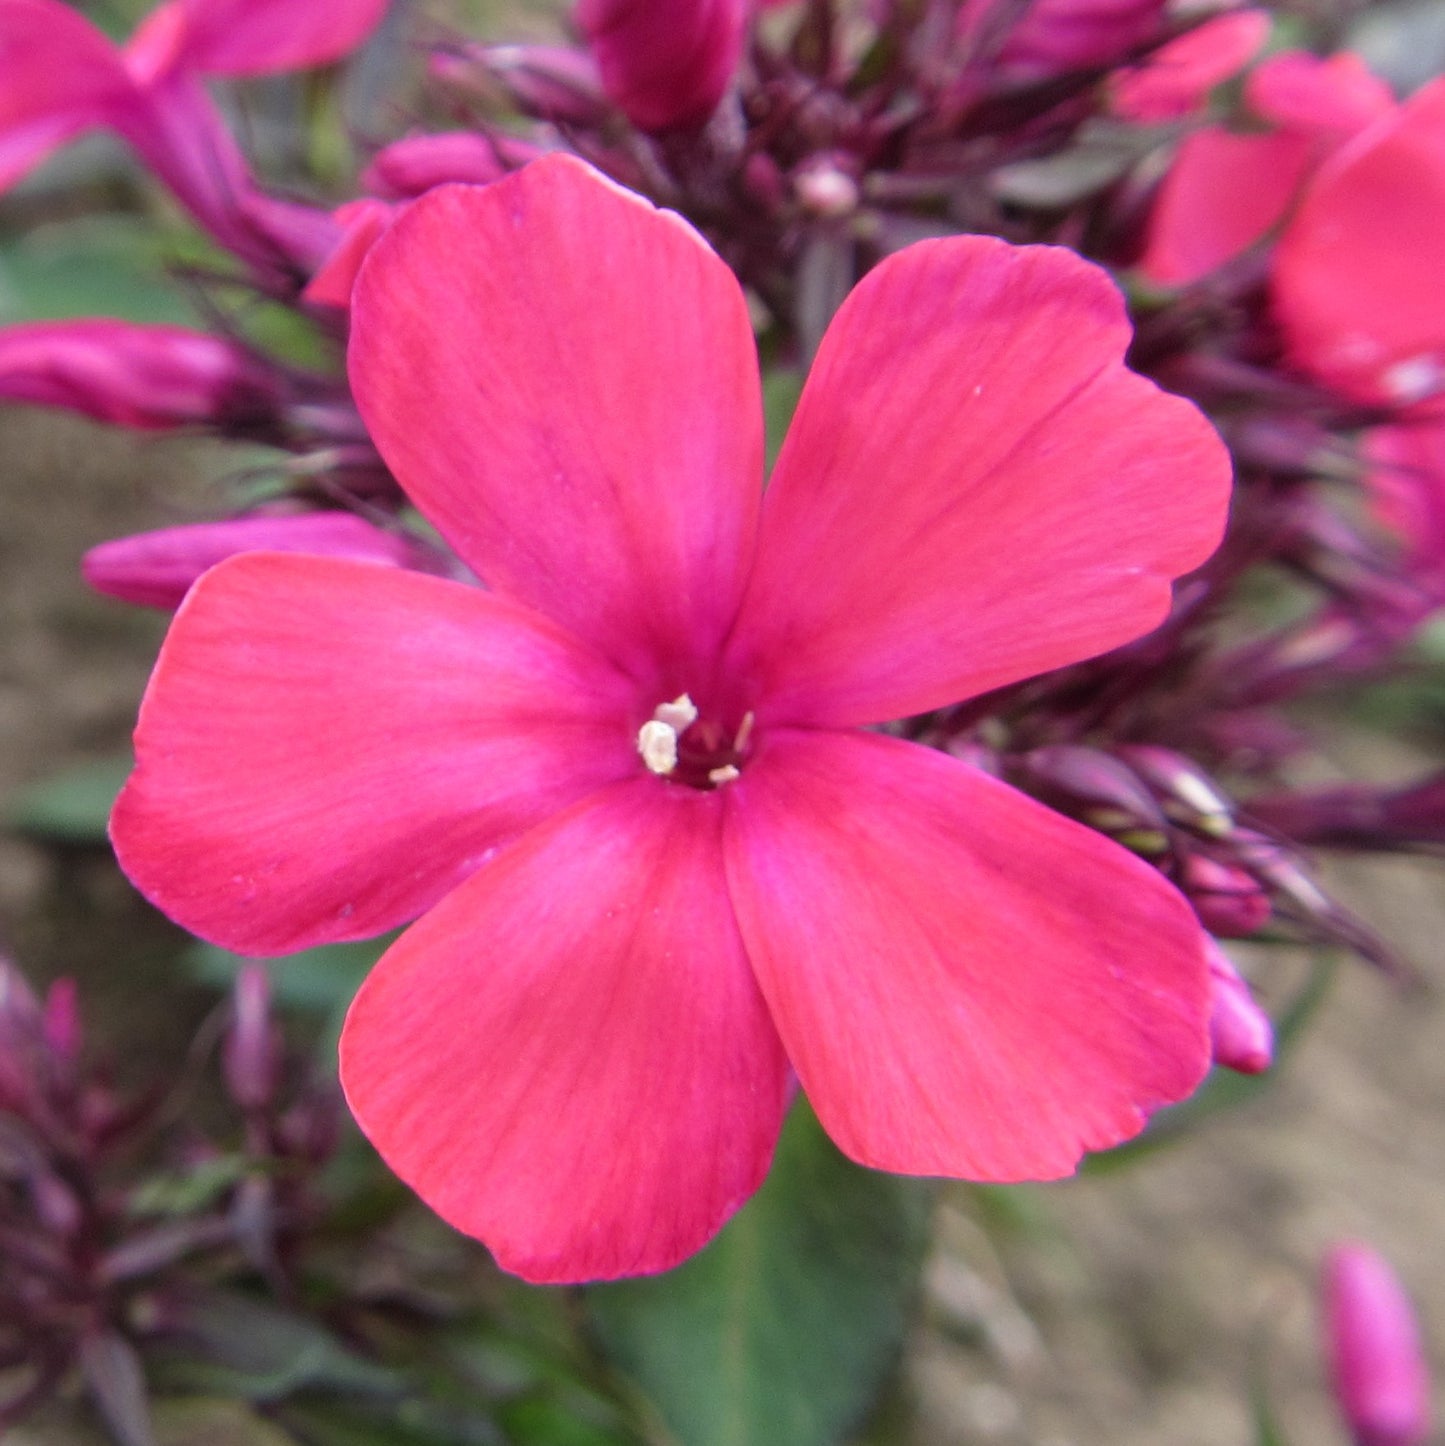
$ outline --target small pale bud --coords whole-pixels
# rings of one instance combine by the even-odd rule
[[[272,1100],[278,1081],[281,1063],[278,1033],[270,1017],[270,993],[269,976],[264,965],[252,963],[244,966],[237,975],[233,992],[232,1021],[223,1045],[222,1060],[224,1074],[231,1097],[245,1109],[264,1108]]]
[[[1216,1063],[1239,1073],[1258,1074],[1269,1068],[1273,1061],[1274,1038],[1271,1020],[1255,1001],[1248,985],[1219,947],[1210,940],[1208,946],[1211,998],[1210,1034],[1212,1054]]]
[[[1335,1246],[1325,1262],[1324,1279],[1326,1349],[1333,1390],[1356,1446],[1413,1446],[1425,1440],[1430,1428],[1429,1375],[1414,1312],[1402,1285],[1386,1261],[1367,1245],[1352,1243]]]

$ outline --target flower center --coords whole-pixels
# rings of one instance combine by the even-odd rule
[[[731,733],[714,719],[703,718],[687,693],[659,705],[652,716],[639,730],[636,746],[646,768],[657,776],[708,791],[737,778],[747,753],[754,720],[749,711]]]

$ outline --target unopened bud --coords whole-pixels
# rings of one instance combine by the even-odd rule
[[[701,127],[713,114],[732,80],[740,61],[751,11],[749,0],[579,0],[575,16],[595,57],[605,93],[638,128],[650,132]]]
[[[281,1055],[278,1033],[270,1017],[270,992],[269,975],[264,965],[252,962],[242,967],[236,978],[233,994],[233,1017],[223,1047],[222,1060],[225,1079],[232,1098],[244,1109],[260,1109],[270,1103],[279,1080]]]
[[[1336,1246],[1328,1255],[1324,1268],[1325,1344],[1333,1390],[1356,1446],[1414,1446],[1425,1439],[1430,1425],[1429,1377],[1415,1316],[1405,1291],[1387,1262],[1370,1247],[1355,1242]]]
[[[856,210],[859,202],[859,189],[856,179],[833,158],[819,155],[798,168],[793,177],[793,185],[800,205],[811,214],[823,219],[841,219]]]
[[[490,184],[544,153],[541,147],[514,137],[458,131],[405,137],[378,151],[362,175],[361,185],[374,195],[394,200],[410,200],[444,183]]]
[[[1022,6],[1011,0],[965,0],[958,13],[959,37],[974,44],[1000,74],[1012,79],[1033,81],[1123,60],[1132,49],[1160,33],[1165,0],[1037,0]]]
[[[1200,921],[1211,934],[1223,937],[1244,937],[1261,928],[1270,918],[1272,906],[1267,892],[1253,875],[1242,869],[1198,853],[1186,855],[1182,870],[1181,887],[1193,905]]]
[[[1052,807],[1112,837],[1135,851],[1147,855],[1163,854],[1168,848],[1167,820],[1154,798],[1130,767],[1111,755],[1080,745],[1052,745],[1031,751],[1009,765],[1009,778]]]
[[[30,1182],[31,1203],[37,1219],[51,1234],[64,1238],[74,1235],[83,1224],[83,1209],[74,1191],[60,1178],[48,1172],[34,1177]]]
[[[515,107],[534,118],[568,126],[595,125],[605,105],[596,64],[591,56],[565,47],[538,45],[469,46],[461,59],[470,62],[477,81],[501,86]]]
[[[174,610],[201,574],[227,558],[251,550],[340,557],[391,566],[406,566],[412,552],[407,542],[349,513],[328,512],[304,514],[269,514],[172,528],[115,539],[92,548],[82,560],[82,575],[94,590],[133,604]]]
[[[1173,821],[1212,837],[1225,837],[1233,830],[1233,805],[1208,776],[1188,759],[1171,750],[1151,745],[1122,745],[1114,751],[1147,784],[1159,801],[1165,814]]]
[[[65,408],[102,421],[140,429],[156,430],[202,424],[248,423],[274,407],[277,387],[270,373],[244,351],[223,338],[168,325],[145,325],[109,320],[29,323],[0,330],[0,398]]]
[[[1274,1038],[1271,1020],[1255,1001],[1248,985],[1219,946],[1211,941],[1207,943],[1211,997],[1210,1037],[1214,1062],[1239,1073],[1258,1074],[1268,1069],[1273,1060]]]

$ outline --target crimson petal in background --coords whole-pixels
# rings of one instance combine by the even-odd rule
[[[730,889],[748,954],[800,1081],[829,1135],[859,1163],[891,1171],[1000,1181],[1051,1178],[1071,1173],[1081,1155],[1135,1135],[1149,1110],[1187,1096],[1208,1068],[1207,973],[1200,931],[1183,897],[1137,857],[992,779],[940,754],[885,737],[772,730],[727,798],[726,854]]]
[[[1149,220],[1145,251],[1138,265],[1143,275],[1159,285],[1184,285],[1204,277],[1266,237],[1284,219],[1317,151],[1310,138],[1291,132],[1236,134],[1219,127],[1208,127],[1186,138],[1160,188]]]
[[[1445,81],[1435,81],[1415,93],[1398,112],[1366,130],[1332,156],[1312,180],[1280,242],[1273,274],[1273,303],[1294,364],[1347,397],[1368,403],[1407,404],[1445,389],[1445,288],[1441,281],[1441,238],[1445,233]]]
[[[612,779],[637,770],[629,692],[615,673],[547,620],[473,588],[376,564],[253,552],[221,564],[199,580],[172,624],[144,702],[136,735],[137,768],[116,805],[111,832],[121,864],[146,897],[193,932],[245,954],[266,955],[378,933],[416,916],[467,877],[499,844]]]
[[[88,129],[113,123],[118,112],[133,100],[134,85],[116,48],[103,33],[68,7],[51,0],[0,0],[0,190],[19,180],[60,145]]]
[[[378,26],[390,0],[327,0],[323,3],[297,5],[294,0],[173,0],[150,13],[127,49],[159,60],[163,48],[167,65],[214,75],[251,76],[309,68],[335,61],[354,49]]]
[[[648,778],[610,788],[527,834],[404,935],[368,977],[349,1013],[341,1044],[342,1082],[356,1118],[391,1167],[442,1217],[486,1243],[503,1267],[536,1282],[600,1279],[665,1270],[700,1248],[761,1182],[770,1162],[790,1087],[786,1061],[744,955],[724,885],[718,795],[661,787]]]
[[[919,243],[885,261],[858,284],[824,337],[765,499],[756,565],[733,641],[733,668],[755,680],[759,720],[859,725],[916,713],[1100,653],[1149,631],[1168,611],[1171,579],[1203,561],[1221,536],[1230,479],[1229,455],[1199,411],[1123,367],[1130,333],[1122,298],[1102,272],[1059,248],[1016,248],[987,237]]]
[[[605,181],[581,162],[558,155],[487,188],[443,187],[419,199],[369,254],[353,293],[349,372],[370,435],[414,502],[487,584],[560,620],[620,665],[650,674],[659,658],[678,661],[678,675],[658,686],[676,692],[697,685],[696,659],[713,661],[745,579],[761,488],[762,424],[756,353],[743,296],[730,270],[686,223]]]

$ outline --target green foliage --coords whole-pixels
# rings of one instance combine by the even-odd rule
[[[112,806],[131,769],[132,760],[129,755],[91,760],[52,775],[18,791],[7,803],[3,821],[10,828],[43,841],[76,845],[104,844],[107,837],[107,825]]]
[[[611,1360],[638,1383],[685,1446],[820,1446],[839,1441],[865,1417],[890,1373],[902,1342],[925,1245],[931,1190],[927,1184],[864,1170],[848,1161],[827,1138],[806,1102],[799,1100],[785,1128],[773,1169],[759,1194],[704,1252],[666,1275],[591,1288],[586,1297],[598,1340]]]

